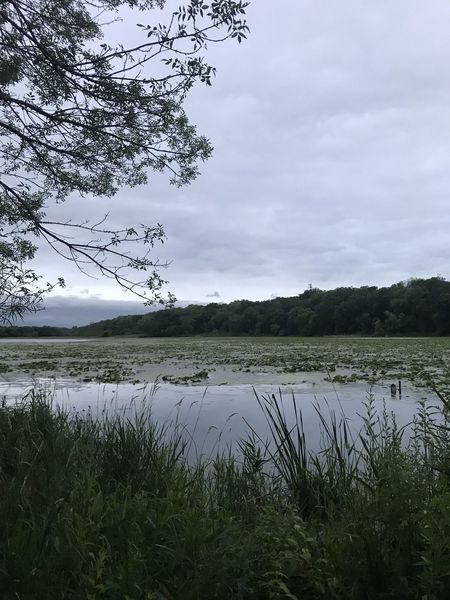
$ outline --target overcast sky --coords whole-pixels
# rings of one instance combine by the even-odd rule
[[[77,201],[59,209],[61,214],[99,216],[109,209],[112,222],[121,225],[162,222],[169,238],[157,255],[173,262],[165,274],[171,290],[180,300],[207,300],[260,299],[298,294],[309,285],[326,289],[341,285],[388,284],[412,277],[449,276],[450,222],[450,7],[448,0],[344,0],[253,0],[247,16],[251,32],[248,41],[240,45],[234,42],[213,46],[207,58],[218,69],[213,88],[197,87],[185,105],[192,122],[214,143],[214,156],[201,167],[202,175],[188,187],[180,189],[168,185],[166,178],[155,174],[146,188],[124,189],[112,201]],[[87,279],[43,249],[36,263],[48,280],[64,274],[69,284],[65,294],[120,299],[130,298],[106,282]],[[140,35],[134,24],[162,19],[136,14],[123,23],[121,31],[130,39]]]

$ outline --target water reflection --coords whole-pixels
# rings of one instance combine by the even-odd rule
[[[90,415],[94,418],[103,418],[109,414],[120,413],[132,419],[134,413],[148,408],[157,422],[170,424],[171,428],[182,428],[191,445],[191,454],[195,456],[209,456],[219,450],[235,449],[237,441],[247,436],[252,428],[263,440],[269,437],[268,426],[255,396],[268,397],[274,394],[282,400],[287,422],[294,424],[294,404],[301,410],[308,449],[316,452],[320,446],[320,421],[315,406],[325,415],[334,414],[339,418],[344,416],[352,433],[356,436],[362,425],[362,417],[366,411],[365,405],[370,397],[379,415],[385,410],[394,413],[399,427],[405,426],[412,421],[420,400],[427,396],[427,402],[438,404],[437,397],[404,381],[401,399],[391,395],[390,384],[367,385],[363,383],[341,384],[305,384],[277,386],[268,385],[204,386],[185,386],[159,383],[146,385],[77,383],[67,379],[40,379],[33,383],[48,392],[52,399],[53,406]],[[31,386],[30,380],[18,379],[14,381],[0,383],[0,396],[9,404],[22,397]]]

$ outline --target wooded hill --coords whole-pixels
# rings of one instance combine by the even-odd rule
[[[297,296],[263,301],[240,300],[225,304],[215,303],[162,310],[144,315],[124,316],[91,324],[87,326],[67,329],[36,327],[0,327],[0,336],[37,335],[107,336],[112,335],[173,336],[208,335],[238,336],[243,335],[291,335],[310,336],[333,335],[367,335],[371,336],[400,335],[450,335],[450,282],[440,277],[434,277],[429,279],[413,279],[386,287],[365,286],[360,288],[342,287],[331,290],[309,289]]]

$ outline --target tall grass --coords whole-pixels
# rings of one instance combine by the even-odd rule
[[[255,431],[239,443],[239,452],[188,463],[187,456],[191,441],[182,428],[169,429],[152,421],[150,410],[100,419],[54,410],[45,395],[35,394],[16,407],[0,409],[0,597],[6,599],[207,599],[400,599],[435,600],[449,598],[450,578],[450,428],[445,397],[437,410],[421,405],[408,439],[390,414],[377,415],[369,397],[361,432],[353,437],[344,417],[318,412],[322,429],[322,450],[310,454],[295,397],[269,396],[257,398],[270,429],[270,440],[263,442]],[[286,402],[294,421],[287,418]]]

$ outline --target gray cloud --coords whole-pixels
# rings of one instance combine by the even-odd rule
[[[241,45],[216,45],[210,49],[210,60],[219,70],[213,88],[197,88],[188,100],[187,111],[198,129],[210,137],[216,147],[213,158],[202,167],[203,175],[186,189],[169,188],[166,177],[154,176],[147,187],[123,191],[106,203],[79,198],[52,211],[65,217],[72,213],[98,218],[108,209],[112,225],[163,222],[169,241],[154,252],[163,260],[173,261],[165,275],[177,297],[203,300],[200,289],[221,289],[221,299],[268,298],[274,288],[281,295],[296,294],[308,285],[329,288],[338,285],[385,284],[413,276],[429,276],[439,273],[448,278],[450,163],[450,5],[443,0],[378,3],[361,0],[349,0],[345,3],[283,0],[279,2],[254,1],[248,15],[252,31],[248,42]],[[44,249],[36,262],[51,280],[65,271],[71,286],[67,293],[79,295],[85,287],[107,299],[121,297],[108,281],[83,279]],[[124,23],[122,29],[130,37],[135,34],[131,24]]]
[[[107,300],[103,300],[96,297],[60,296],[51,296],[46,299],[44,305],[44,309],[32,314],[28,315],[21,324],[28,325],[46,325],[68,327],[76,325],[84,325],[101,320],[114,318],[121,315],[142,314],[154,309],[144,308],[141,302],[134,302]]]
[[[23,322],[19,322],[18,325],[47,325],[61,327],[67,327],[83,325],[124,315],[140,315],[159,310],[160,306],[145,307],[140,301],[105,300],[94,295],[87,297],[65,295],[65,296],[54,295],[46,298],[42,310],[26,316]],[[185,306],[193,302],[177,302],[176,306]]]

